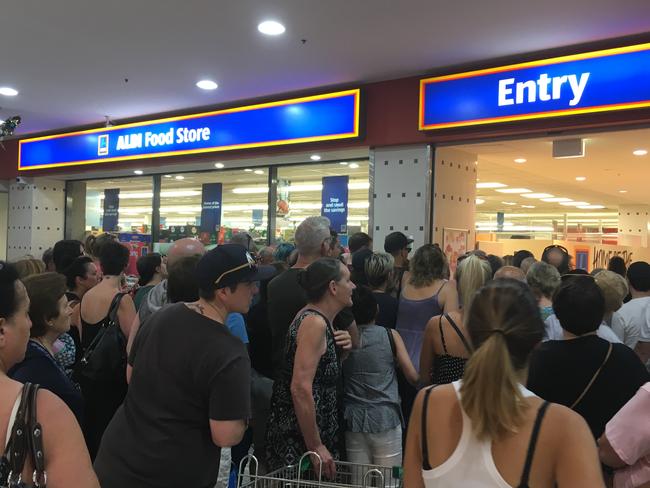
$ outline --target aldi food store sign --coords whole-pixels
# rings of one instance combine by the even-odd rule
[[[574,55],[425,79],[420,81],[420,103],[419,130],[428,130],[526,120],[637,108],[650,106],[650,43]]]
[[[19,144],[19,170],[27,170],[99,163],[260,147],[351,138],[359,137],[359,121],[360,89],[228,109],[218,111],[122,125],[118,126],[21,140]]]

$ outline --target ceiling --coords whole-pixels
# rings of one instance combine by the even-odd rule
[[[229,102],[323,86],[398,78],[437,68],[650,31],[650,2],[646,0],[550,0],[537,4],[515,0],[472,1],[426,0],[301,0],[209,0],[113,0],[105,3],[82,0],[26,0],[2,3],[0,13],[0,43],[2,47],[0,85],[19,89],[18,97],[0,97],[0,119],[19,113],[24,119],[16,135],[103,122],[105,114],[116,119]],[[281,21],[288,28],[284,35],[270,39],[255,30],[260,21],[271,18]],[[208,93],[195,87],[196,80],[213,78],[221,87]]]

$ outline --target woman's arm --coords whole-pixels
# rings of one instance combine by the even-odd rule
[[[418,385],[418,374],[411,360],[402,338],[398,331],[394,330],[389,330],[393,337],[395,345],[397,362],[405,377],[410,384],[414,386]]]
[[[39,390],[37,397],[37,417],[43,428],[44,451],[46,462],[47,481],[50,488],[63,488],[73,486],[77,488],[100,488],[99,482],[93,470],[89,455],[78,423],[70,410],[57,396],[46,390]]]
[[[444,286],[444,288],[441,293],[441,298],[439,302],[441,305],[445,313],[455,312],[459,310],[459,299],[455,281],[448,281]]]
[[[426,326],[422,346],[420,357],[419,374],[419,385],[422,387],[430,385],[433,371],[434,357],[434,337],[436,324],[438,323],[442,316],[437,316],[430,319]]]
[[[404,486],[411,488],[424,488],[424,482],[422,476],[422,471],[423,461],[421,449],[421,424],[424,389],[416,397],[410,419],[406,442],[404,462]]]
[[[604,433],[598,441],[599,457],[602,463],[612,468],[617,469],[625,467],[627,465],[619,456],[613,448],[605,434]]]
[[[131,296],[127,294],[122,297],[117,314],[120,327],[125,336],[125,337],[129,338],[132,325],[137,314],[136,313],[135,306]]]

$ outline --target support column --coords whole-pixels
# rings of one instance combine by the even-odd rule
[[[428,145],[384,147],[371,150],[371,179],[372,199],[369,218],[371,225],[369,229],[373,239],[373,246],[376,251],[384,251],[383,246],[386,235],[397,230],[414,239],[413,247],[417,248],[430,240],[431,151]]]
[[[646,205],[621,205],[619,208],[619,223],[618,227],[619,235],[618,244],[625,246],[648,247],[648,235],[650,227],[650,206]]]
[[[24,183],[11,183],[9,191],[9,208],[7,254],[7,259],[12,260],[28,254],[40,258],[45,250],[64,238],[65,199],[65,182],[43,178],[24,178]]]

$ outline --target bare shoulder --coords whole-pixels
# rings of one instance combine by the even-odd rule
[[[550,403],[547,409],[544,419],[544,428],[549,436],[562,443],[570,439],[573,443],[585,438],[588,439],[592,438],[588,425],[582,416],[565,406],[554,403]]]
[[[324,331],[327,325],[325,321],[321,316],[317,314],[312,313],[304,316],[301,322],[300,321],[299,334],[303,331],[316,331],[320,332]]]
[[[427,390],[430,391],[428,404],[430,405],[434,404],[438,407],[445,407],[457,403],[457,397],[454,386],[450,383],[445,385],[436,385],[422,389],[418,394],[416,400],[419,405],[420,410],[421,410]]]
[[[45,426],[50,426],[58,431],[63,431],[68,427],[70,422],[76,423],[75,417],[67,406],[58,396],[47,390],[39,388],[37,396],[37,414],[39,422]]]

